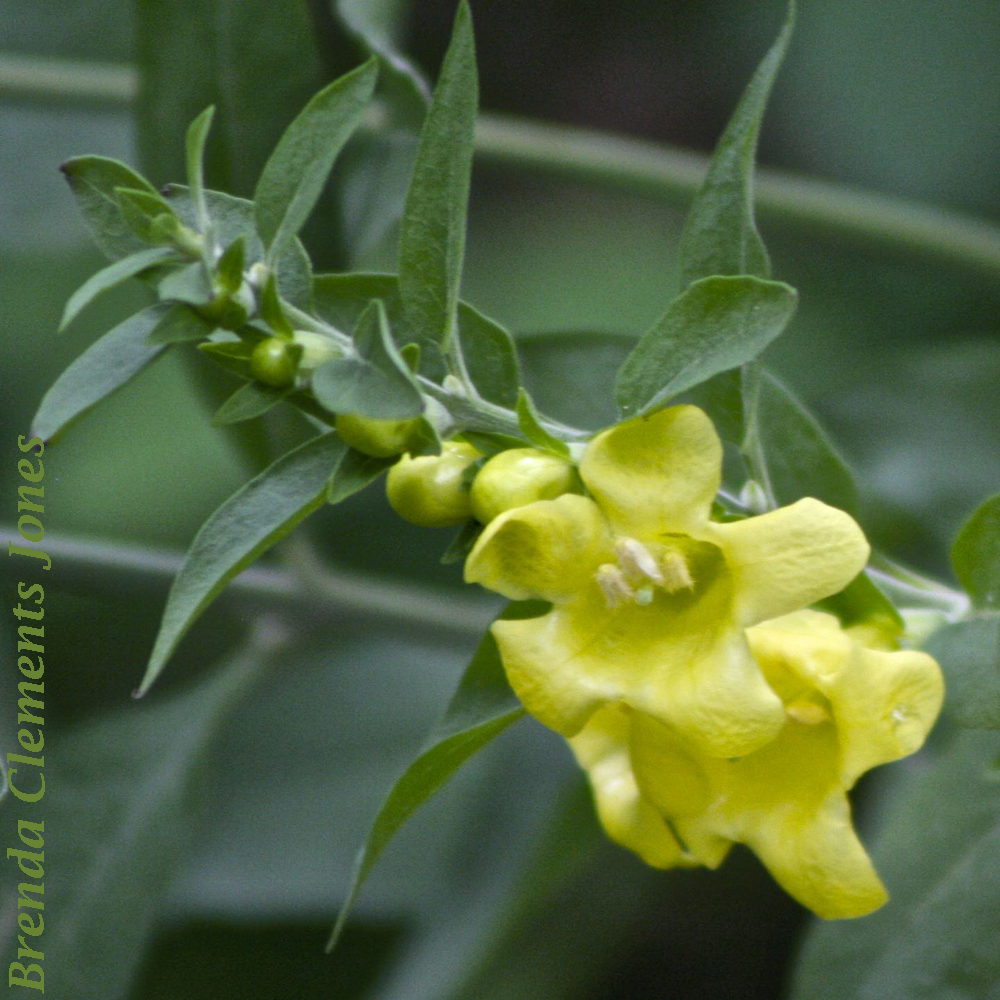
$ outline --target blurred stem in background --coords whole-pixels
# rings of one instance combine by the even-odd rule
[[[807,225],[818,234],[983,272],[1000,285],[1000,227],[964,214],[760,167],[756,188],[756,202],[760,215],[769,221]],[[613,136],[587,129],[482,112],[477,129],[476,150],[480,161],[595,184],[673,204],[687,202],[700,185],[708,162],[707,156],[641,140]],[[137,92],[137,73],[127,65],[76,62],[8,54],[0,54],[0,98],[89,105],[130,105]]]

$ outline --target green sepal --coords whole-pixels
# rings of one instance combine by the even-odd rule
[[[472,430],[464,430],[461,436],[471,444],[486,457],[491,457],[504,451],[512,449],[524,448],[528,446],[529,441],[510,435],[501,433]]]
[[[770,264],[766,250],[757,230],[753,212],[753,174],[758,135],[770,92],[788,47],[796,15],[795,0],[790,0],[783,28],[749,83],[715,150],[705,179],[689,211],[679,246],[681,288],[708,276],[749,274],[764,278],[770,277]]]
[[[526,389],[522,387],[519,392],[516,408],[519,426],[523,434],[536,448],[553,453],[561,457],[568,458],[570,453],[568,445],[545,430],[541,423],[540,417],[531,398]]]
[[[209,105],[192,122],[187,131],[185,147],[188,184],[195,204],[198,220],[198,227],[201,232],[206,232],[210,222],[204,191],[204,151],[207,138],[215,113],[215,105]]]
[[[60,167],[69,184],[88,230],[98,246],[110,259],[115,260],[148,248],[147,244],[135,236],[123,217],[120,204],[115,194],[116,187],[143,191],[156,196],[156,190],[147,180],[120,161],[100,156],[83,156],[68,159]]]
[[[230,243],[219,258],[215,266],[215,273],[218,283],[222,289],[231,294],[237,293],[243,285],[243,275],[245,264],[246,236],[239,236]]]
[[[423,399],[414,377],[394,344],[381,300],[375,300],[361,315],[353,336],[356,352],[354,356],[333,359],[318,368],[312,377],[312,390],[317,400],[331,412],[352,414],[375,419],[404,419],[419,416],[423,410]]]
[[[170,306],[156,325],[147,336],[146,343],[151,346],[203,340],[212,334],[216,328],[215,324],[203,318],[197,311],[186,304],[177,303]]]
[[[240,387],[224,401],[215,414],[212,421],[214,426],[225,426],[257,418],[267,412],[285,399],[293,391],[293,387],[279,388],[252,381]]]
[[[411,337],[423,345],[438,345],[446,352],[458,353],[460,347],[455,343],[458,301],[465,246],[466,220],[478,101],[478,83],[471,17],[466,0],[460,0],[450,42],[423,128],[402,218],[399,245],[399,286]]]
[[[156,304],[128,318],[87,348],[58,378],[43,398],[32,423],[32,434],[49,443],[99,402],[124,385],[153,361],[165,348],[160,345],[151,346],[146,343],[147,335],[158,323],[167,309],[163,304]]]
[[[255,345],[248,342],[238,341],[224,341],[203,343],[197,345],[198,349],[207,357],[226,370],[251,382],[252,376],[250,369],[250,356]]]
[[[333,432],[312,439],[281,457],[223,503],[209,518],[198,532],[173,583],[149,662],[136,696],[145,694],[160,674],[180,640],[230,580],[288,534],[303,520],[324,503],[330,472],[343,455],[344,445]]]
[[[398,461],[398,456],[385,458],[368,455],[348,447],[329,480],[325,502],[332,505],[338,504],[366,487]]]
[[[378,72],[377,61],[370,58],[366,63],[330,84],[313,97],[285,131],[264,167],[254,193],[256,227],[267,253],[267,262],[272,265],[278,260],[285,247],[297,234],[315,206],[338,153],[359,123],[371,98]]]
[[[118,286],[130,278],[137,276],[157,265],[176,259],[168,247],[154,247],[145,249],[113,262],[94,274],[77,289],[66,303],[58,329],[60,333],[98,296]]]
[[[524,710],[509,687],[494,638],[487,633],[466,669],[457,690],[421,752],[399,778],[381,805],[358,856],[345,897],[327,946],[329,952],[335,946],[360,891],[382,852],[409,817],[448,781],[463,764],[524,714]],[[520,602],[509,606],[501,617],[505,619],[532,617],[539,613],[539,602]]]
[[[420,345],[414,342],[410,342],[400,347],[399,350],[400,355],[410,371],[415,374],[420,371],[421,351]]]
[[[783,330],[793,315],[797,302],[796,290],[785,284],[742,275],[729,277],[712,276],[695,282],[674,300],[660,319],[643,336],[622,365],[616,380],[615,397],[623,418],[645,415],[665,406],[673,397],[694,387],[719,373],[743,365],[757,357]]]
[[[1000,609],[1000,494],[996,494],[984,502],[971,516],[958,533],[951,552],[952,564],[957,578],[972,600],[973,605],[977,608]]]
[[[268,277],[260,296],[260,314],[265,323],[273,330],[275,335],[283,339],[290,340],[294,337],[294,329],[288,320],[282,307],[278,293],[276,276],[272,272]]]
[[[448,565],[464,561],[471,551],[484,527],[476,521],[471,519],[462,525],[440,558],[440,564]]]

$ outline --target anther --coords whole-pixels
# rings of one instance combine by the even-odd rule
[[[694,581],[685,558],[682,553],[676,550],[668,550],[660,560],[661,577],[663,587],[670,593],[683,589],[693,589]]]
[[[616,541],[615,549],[618,560],[627,577],[637,581],[645,578],[658,585],[664,585],[664,577],[655,559],[649,551],[643,544],[632,538],[621,538]]]
[[[607,603],[610,608],[615,608],[624,603],[633,599],[633,592],[620,568],[614,565],[607,563],[599,566],[595,574],[596,579],[604,594]]]

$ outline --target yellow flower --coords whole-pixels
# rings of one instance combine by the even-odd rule
[[[570,743],[579,761],[588,772],[603,825],[611,837],[657,867],[696,864],[718,866],[735,841],[749,845],[789,894],[824,918],[844,918],[866,915],[886,901],[886,893],[853,829],[847,792],[865,770],[910,754],[920,747],[940,708],[943,695],[941,672],[932,657],[916,651],[887,652],[862,647],[832,616],[807,609],[748,629],[749,644],[769,684],[782,698],[786,722],[774,740],[751,754],[730,760],[707,756],[675,729],[620,704],[604,707]]]
[[[798,609],[841,590],[863,567],[869,550],[862,533],[850,516],[810,498],[760,516],[730,523],[710,521],[711,505],[719,487],[722,447],[709,418],[694,406],[678,406],[612,427],[592,439],[580,463],[580,475],[590,496],[570,494],[507,511],[488,524],[466,562],[466,578],[513,599],[541,598],[552,603],[552,610],[537,619],[498,622],[492,627],[511,683],[529,712],[564,736],[573,736],[604,704],[620,702],[673,728],[705,753],[722,757],[746,754],[772,739],[784,724],[784,709],[749,653],[744,628]]]

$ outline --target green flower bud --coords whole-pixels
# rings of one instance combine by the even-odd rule
[[[391,457],[407,451],[419,418],[414,418],[403,420],[381,420],[350,414],[339,414],[336,418],[335,426],[340,437],[351,447],[366,454],[378,457]]]
[[[290,341],[274,337],[262,341],[254,348],[250,356],[250,372],[256,380],[265,384],[281,388],[289,386],[294,382],[297,369],[297,352]]]
[[[486,462],[474,480],[470,494],[472,509],[475,518],[485,525],[502,512],[544,499],[553,499],[567,492],[579,492],[580,480],[572,463],[560,457],[531,448],[520,448],[501,452]]]
[[[423,527],[442,527],[461,523],[471,517],[472,511],[468,486],[464,481],[465,470],[480,454],[472,445],[460,442],[450,441],[443,443],[441,455],[412,457],[405,455],[389,471],[386,485],[387,497],[393,510],[407,521]]]
[[[299,364],[299,371],[309,374],[325,362],[343,355],[342,351],[330,337],[315,332],[303,330],[294,330],[293,342],[302,348],[302,354]]]

